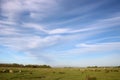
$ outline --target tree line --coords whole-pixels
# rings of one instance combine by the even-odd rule
[[[0,67],[17,67],[26,68],[24,67],[31,68],[51,68],[51,66],[47,65],[36,65],[30,64],[26,65],[20,64],[15,63],[11,64],[0,63]]]
[[[115,68],[120,68],[120,66],[89,66],[86,68],[112,68],[110,67]]]

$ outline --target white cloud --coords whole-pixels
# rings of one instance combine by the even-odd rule
[[[26,51],[31,49],[38,48],[40,49],[46,47],[51,46],[57,43],[61,37],[59,36],[49,36],[44,38],[37,36],[33,36],[29,37],[10,37],[12,38],[8,37],[4,38],[0,38],[0,45],[3,45],[7,47],[11,48],[15,50],[21,50]]]
[[[56,2],[55,0],[47,1],[49,0],[24,0],[26,1],[20,0],[4,0],[6,1],[2,2],[1,8],[2,10],[1,14],[6,17],[9,19],[7,20],[12,20],[13,21],[14,19],[14,22],[17,18],[19,21],[19,17],[23,17],[20,15],[25,12],[29,12],[30,14],[32,16],[29,16],[34,18],[35,15],[39,13],[39,18],[40,16],[43,17],[43,16],[46,17],[43,15],[48,15],[48,11],[49,13],[50,11],[56,9],[53,7],[55,7],[57,3]],[[31,14],[33,14],[34,12],[34,16],[32,15]]]
[[[111,27],[115,27],[119,25],[120,25],[119,20],[120,22],[120,17],[118,16],[115,17],[103,19],[98,20],[91,24],[83,27],[85,27],[85,28],[74,30],[69,31],[68,33],[72,33],[83,32],[93,31],[98,30],[104,30],[105,28],[109,28],[110,30]]]
[[[0,24],[3,25],[1,24],[6,25],[15,25],[16,23],[12,21],[10,21],[0,20]]]
[[[103,43],[91,44],[87,44],[83,43],[77,44],[77,47],[72,49],[61,51],[54,51],[46,53],[46,55],[47,55],[51,56],[55,61],[56,59],[56,64],[53,65],[56,66],[63,66],[61,65],[66,66],[88,66],[92,65],[91,66],[95,65],[102,66],[107,65],[105,64],[109,65],[109,66],[118,64],[119,60],[119,54],[120,48],[119,50],[120,46],[120,42],[108,42],[110,43],[106,42],[108,43]],[[88,58],[88,55],[92,55],[90,56]],[[110,60],[112,62],[107,62]],[[96,55],[101,55],[99,56]],[[93,58],[92,56],[93,54]],[[115,60],[112,60],[113,59]]]
[[[57,28],[59,29],[54,29],[48,32],[50,34],[58,34],[65,33],[69,32],[69,29],[63,28]]]
[[[86,43],[98,43],[102,41],[107,40],[107,41],[110,40],[108,41],[113,40],[120,39],[120,36],[113,36],[109,37],[106,37],[98,39],[86,41]]]
[[[16,30],[13,28],[9,28],[3,27],[5,28],[1,28],[0,32],[0,36],[1,34],[4,35],[12,35],[17,34]]]
[[[5,36],[15,35],[19,35],[18,31],[20,30],[18,30],[14,27],[16,23],[7,21],[0,21],[0,35],[4,36],[7,35]]]
[[[59,28],[51,30],[48,29],[44,26],[38,24],[32,23],[24,23],[23,26],[28,28],[32,28],[38,31],[41,31],[47,34],[57,34],[68,33],[69,31],[69,29],[63,28]]]
[[[35,29],[35,30],[40,31],[47,32],[47,31],[44,26],[38,25],[40,24],[30,23],[24,23],[23,26],[24,27]]]
[[[48,31],[48,34],[60,34],[69,33],[67,34],[75,33],[84,32],[91,31],[99,28],[95,27],[89,27],[91,28],[87,27],[86,28],[76,29],[64,28],[59,28],[51,30]]]
[[[85,28],[78,29],[80,28],[76,29],[68,28],[63,28],[49,29],[45,26],[39,24],[33,23],[24,23],[23,26],[25,27],[29,27],[37,30],[42,31],[48,34],[61,34],[68,33],[68,34],[72,33],[87,32],[95,30],[102,30],[106,28],[110,28],[109,29],[114,26],[114,27],[118,25],[120,25],[119,21],[120,19],[120,17],[118,16],[115,17],[103,19],[98,20],[91,24],[89,25],[83,27]]]
[[[97,48],[100,49],[106,49],[106,48],[110,49],[111,46],[114,50],[116,48],[117,50],[120,46],[120,44],[119,46],[120,42],[112,42],[110,43],[104,43],[92,44],[84,44],[86,43],[82,44],[77,44],[76,47],[87,48],[93,48],[97,50]]]
[[[73,56],[85,54],[98,54],[99,53],[104,54],[114,51],[115,52],[116,51],[120,51],[119,47],[120,49],[120,42],[108,42],[106,43],[89,44],[83,43],[77,44],[74,46],[76,47],[68,50],[67,50],[56,52],[61,54],[57,54],[55,55],[60,57],[61,55],[61,57],[64,56],[70,56],[68,55]]]
[[[104,1],[105,2],[101,1],[99,3],[99,1],[95,3],[93,2],[94,3],[89,3],[86,5],[82,5],[81,3],[81,6],[74,9],[66,12],[66,15],[75,14],[83,14],[91,11],[98,8],[99,7],[106,2]]]
[[[3,2],[5,3],[2,3],[1,9],[2,7],[2,12],[1,12],[3,16],[8,17],[8,20],[12,20],[18,17],[18,16],[22,11],[24,9],[21,3],[19,2],[21,1],[15,0],[11,0],[7,1],[7,0]]]
[[[106,52],[114,50],[119,50],[120,46],[120,42],[107,42],[109,43],[104,43],[90,44],[84,44],[86,43],[78,44],[75,46],[78,48],[74,49],[72,49],[74,50],[70,52],[72,52],[80,54],[83,53],[90,53],[101,52],[108,51]]]
[[[115,16],[115,17],[104,18],[96,21],[94,24],[88,26],[91,27],[93,26],[94,27],[106,28],[115,27],[116,25],[120,25],[119,20],[120,22],[120,17],[119,16]]]
[[[63,28],[59,28],[51,30],[48,29],[44,26],[38,24],[32,23],[24,23],[23,26],[28,28],[32,28],[38,31],[43,31],[44,33],[51,34],[57,34],[66,33],[70,30],[69,29]]]

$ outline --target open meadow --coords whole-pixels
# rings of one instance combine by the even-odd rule
[[[120,68],[14,68],[8,67],[10,68],[1,67],[0,70],[0,80],[120,80]]]

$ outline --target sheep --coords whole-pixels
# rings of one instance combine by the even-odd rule
[[[4,73],[8,73],[9,71],[9,69],[3,69],[2,72]]]
[[[23,71],[19,70],[19,74],[20,73]]]
[[[13,73],[13,69],[12,71],[10,68],[9,73]]]

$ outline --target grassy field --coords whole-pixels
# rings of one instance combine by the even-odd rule
[[[101,68],[0,68],[0,80],[120,80],[120,69],[118,68],[105,68],[107,69]],[[4,72],[5,70],[7,71],[8,69],[8,72]]]

